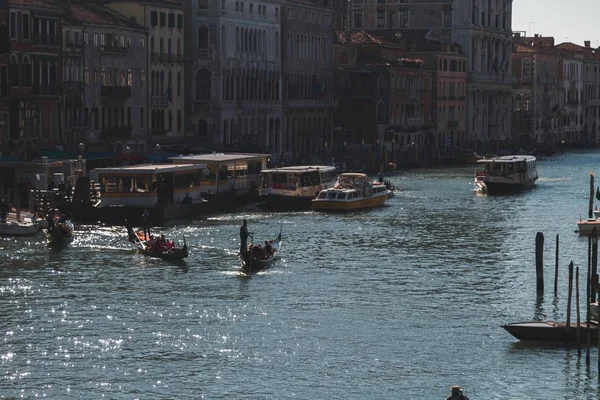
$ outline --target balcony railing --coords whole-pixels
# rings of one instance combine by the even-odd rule
[[[168,98],[167,96],[159,95],[154,95],[152,96],[151,97],[151,102],[152,106],[159,107],[167,107],[169,102],[168,103]]]
[[[210,109],[210,101],[208,100],[201,100],[197,101],[194,101],[193,106],[193,112],[195,113],[204,112],[208,112]]]
[[[168,56],[167,54],[157,53],[151,53],[151,62],[160,62],[164,63],[168,62]]]
[[[101,86],[101,97],[106,99],[119,100],[124,100],[128,99],[131,95],[131,87],[127,86]]]
[[[50,96],[61,96],[63,93],[63,87],[59,85],[53,84],[38,84],[33,86],[33,92],[35,95]]]
[[[197,48],[196,51],[196,58],[205,59],[209,58],[209,52],[208,48]]]
[[[106,54],[110,54],[125,55],[128,51],[127,47],[123,47],[108,45],[104,45],[106,46],[101,46],[101,52]]]
[[[64,91],[67,92],[79,92],[83,91],[85,86],[83,81],[67,81],[63,82]]]
[[[102,137],[105,138],[123,138],[130,137],[132,132],[132,126],[123,126],[121,127],[109,127],[102,129]]]

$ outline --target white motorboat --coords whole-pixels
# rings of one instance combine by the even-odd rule
[[[30,213],[21,213],[19,219],[17,219],[16,215],[12,213],[8,215],[6,222],[0,222],[0,236],[26,236],[35,234],[47,226],[47,221],[40,219],[36,219],[34,215]]]
[[[490,194],[494,194],[515,193],[532,187],[538,178],[536,157],[532,156],[512,155],[485,159],[481,159],[476,162],[484,165],[484,171],[475,171],[475,177],[474,184],[478,190]]]

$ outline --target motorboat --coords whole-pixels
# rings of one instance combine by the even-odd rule
[[[475,172],[474,184],[478,190],[490,194],[498,194],[515,193],[533,187],[538,178],[536,157],[527,155],[509,155],[497,157],[481,159],[476,162],[484,166],[484,170]]]
[[[383,205],[392,196],[392,191],[388,189],[384,183],[372,182],[366,174],[362,173],[344,173],[339,176],[337,181],[333,188],[322,190],[319,194],[317,198],[312,201],[313,210],[318,211],[346,211],[370,208]]]

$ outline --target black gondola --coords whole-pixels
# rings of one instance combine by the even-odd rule
[[[46,231],[49,246],[58,247],[67,245],[73,241],[74,224],[70,220],[66,220],[66,221],[54,224],[50,226]]]
[[[278,260],[281,253],[281,231],[278,236],[270,243],[272,251],[265,257],[259,257],[255,251],[248,250],[245,255],[239,255],[239,260],[240,258],[242,272],[248,274],[259,271],[268,267],[277,260]]]
[[[181,247],[174,247],[165,251],[159,251],[152,247],[147,245],[147,241],[145,241],[145,236],[143,231],[139,231],[135,232],[129,223],[126,223],[126,227],[128,232],[128,240],[136,245],[138,252],[150,257],[168,260],[180,260],[188,257],[189,253],[185,236],[183,236],[183,241],[184,245]]]

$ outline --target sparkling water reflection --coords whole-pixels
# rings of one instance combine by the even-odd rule
[[[589,171],[597,166],[598,155],[580,152],[540,161],[538,187],[524,194],[502,197],[473,195],[471,181],[474,167],[401,172],[391,178],[400,191],[384,208],[352,214],[271,213],[252,206],[236,213],[179,221],[164,228],[167,237],[186,238],[191,254],[185,262],[171,263],[135,255],[121,228],[81,226],[74,244],[60,252],[48,250],[41,235],[25,239],[0,239],[0,332],[2,336],[0,397],[95,398],[243,398],[368,399],[398,398],[400,393],[427,399],[446,398],[450,384],[459,383],[471,398],[597,398],[598,389],[595,349],[590,372],[576,350],[518,343],[500,327],[504,323],[537,318],[563,319],[566,312],[567,263],[571,260],[585,267],[587,242],[574,233],[576,219],[587,212]],[[284,241],[284,258],[269,269],[247,278],[237,271],[238,226],[246,217],[258,240],[274,237],[282,226]],[[534,241],[537,230],[546,233],[546,296],[535,299]],[[561,234],[559,298],[551,296],[555,235]]]

